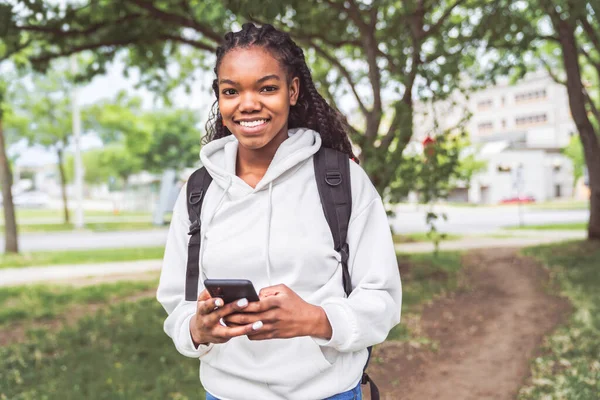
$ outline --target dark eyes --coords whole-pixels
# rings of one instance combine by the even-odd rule
[[[273,92],[277,90],[279,88],[275,86],[266,86],[262,88],[261,88],[260,92]],[[232,89],[228,88],[230,89],[224,89],[222,92],[223,95],[229,96],[237,94],[237,90],[236,89]]]

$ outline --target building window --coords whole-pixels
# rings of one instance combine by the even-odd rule
[[[505,104],[505,98],[506,97],[502,96],[501,101],[502,106],[506,105]]]
[[[493,103],[492,99],[483,99],[485,100],[478,101],[477,104],[477,108],[481,110],[482,109],[492,108]]]
[[[479,133],[480,132],[488,132],[492,130],[493,128],[493,123],[491,122],[482,122],[484,123],[480,123],[477,125]]]
[[[527,92],[523,92],[515,95],[515,102],[518,103],[522,102],[539,100],[544,99],[548,96],[547,95],[546,89],[541,89],[539,90],[531,91]]]
[[[497,166],[497,171],[500,173],[506,173],[511,172],[512,169],[510,165],[503,165],[501,164]]]
[[[560,195],[562,195],[561,190],[561,185],[555,185],[555,198],[559,198],[563,196]]]
[[[503,119],[502,122],[502,128],[506,128],[506,120]]]
[[[517,117],[515,120],[516,125],[519,126],[530,125],[535,124],[539,124],[547,122],[547,114],[543,113],[545,114],[538,114],[520,117]]]

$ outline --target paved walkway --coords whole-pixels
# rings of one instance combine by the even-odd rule
[[[132,274],[143,273],[150,271],[159,271],[163,260],[141,260],[139,261],[102,263],[94,264],[48,266],[0,269],[0,287],[52,281],[69,281],[94,276],[125,275],[130,278]],[[577,231],[516,231],[511,233],[519,237],[502,238],[486,237],[469,237],[458,240],[441,242],[440,250],[465,250],[487,248],[514,247],[523,247],[555,242],[564,240],[585,239],[585,232]],[[396,251],[406,253],[421,253],[433,251],[434,247],[431,242],[419,242],[396,245]]]

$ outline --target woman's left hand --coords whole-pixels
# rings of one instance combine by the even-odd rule
[[[324,310],[320,307],[307,303],[286,285],[281,284],[261,289],[259,295],[260,301],[251,303],[240,312],[226,316],[224,320],[227,324],[236,325],[246,325],[261,321],[263,325],[257,332],[248,335],[249,340],[261,340],[277,338],[290,338],[304,336],[310,336],[329,340],[332,334],[332,329]]]

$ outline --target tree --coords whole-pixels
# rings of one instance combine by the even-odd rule
[[[16,136],[9,133],[12,124],[8,120],[12,115],[8,100],[11,89],[11,85],[15,80],[16,74],[6,74],[7,69],[21,66],[24,62],[24,52],[32,42],[29,38],[16,28],[15,21],[11,18],[12,10],[11,5],[0,4],[0,73],[3,73],[0,77],[0,184],[2,188],[2,198],[5,226],[5,253],[18,253],[18,235],[12,191],[12,173],[7,154],[7,148]]]
[[[598,128],[600,121],[600,112],[598,106],[598,92],[589,93],[586,78],[590,78],[597,83],[600,78],[600,5],[597,1],[587,0],[537,0],[526,3],[515,0],[497,1],[486,15],[489,20],[487,27],[490,47],[498,49],[498,54],[504,55],[503,61],[509,65],[516,60],[522,68],[532,63],[537,67],[543,64],[554,79],[566,85],[571,114],[578,130],[589,175],[590,189],[590,217],[588,225],[588,239],[600,239],[600,132]]]
[[[139,66],[145,73],[144,82],[154,88],[167,89],[181,77],[193,76],[189,72],[206,65],[202,54],[213,52],[233,23],[248,20],[262,22],[269,21],[288,31],[306,49],[322,94],[336,107],[338,98],[346,91],[353,100],[359,119],[351,119],[353,142],[361,149],[360,157],[377,189],[383,194],[402,169],[403,153],[413,134],[413,102],[415,98],[444,98],[457,86],[459,73],[475,61],[474,51],[480,39],[472,34],[480,18],[465,11],[469,8],[474,9],[492,0],[378,1],[332,0],[248,2],[240,0],[168,3],[164,1],[127,0],[117,3],[91,3],[82,8],[78,3],[69,3],[62,9],[57,6],[40,18],[12,15],[18,28],[49,44],[30,59],[40,68],[44,68],[50,59],[92,49],[97,56],[86,70],[88,76],[104,71],[106,64],[115,58],[119,48],[128,47],[127,64]],[[178,61],[177,74],[168,74],[167,60]]]
[[[152,172],[159,172],[166,169],[171,169],[179,171],[186,167],[192,167],[197,163],[200,146],[201,132],[197,115],[193,110],[169,110],[150,112],[146,116],[151,123],[153,133],[147,150],[143,150],[140,154],[143,161],[143,168]],[[129,149],[134,152],[139,149]]]
[[[70,222],[67,191],[66,187],[67,181],[65,173],[65,152],[72,134],[72,118],[70,94],[73,84],[68,79],[69,77],[54,70],[49,70],[47,75],[43,76],[39,75],[33,77],[33,90],[21,91],[18,101],[18,108],[14,111],[28,121],[28,126],[24,134],[29,143],[40,145],[55,152],[57,156],[63,202],[65,224]]]
[[[585,164],[584,154],[583,149],[580,138],[577,136],[573,136],[570,141],[568,146],[563,150],[563,154],[570,158],[573,163],[574,169],[574,178],[575,184],[583,175]]]
[[[130,176],[142,170],[142,161],[139,156],[130,153],[126,147],[118,143],[111,143],[104,147],[87,151],[82,155],[85,168],[84,181],[89,184],[100,184],[108,182],[110,178],[120,179],[125,187],[126,186]],[[68,182],[74,181],[74,157],[69,155],[65,167],[66,176]]]

